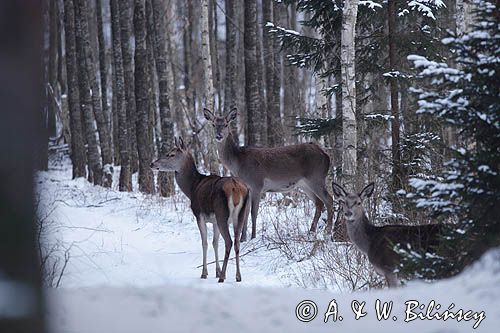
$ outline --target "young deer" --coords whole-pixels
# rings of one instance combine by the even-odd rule
[[[384,276],[389,287],[399,286],[399,281],[395,272],[400,259],[399,255],[393,250],[397,243],[403,248],[410,247],[417,250],[426,250],[438,245],[441,225],[434,224],[414,226],[398,225],[389,225],[380,227],[372,225],[369,221],[362,206],[362,201],[366,198],[372,195],[374,188],[374,183],[368,184],[359,194],[349,193],[340,185],[333,183],[333,192],[340,202],[347,226],[347,232],[350,239],[358,248],[359,250],[367,255],[370,262],[374,267],[377,273]]]
[[[207,223],[213,223],[213,247],[215,252],[216,272],[216,277],[220,277],[218,282],[224,282],[228,260],[233,243],[230,235],[229,224],[233,223],[234,233],[234,248],[236,259],[236,281],[240,282],[241,278],[239,262],[240,240],[242,228],[247,222],[249,211],[249,191],[245,184],[239,179],[232,177],[221,177],[214,175],[203,175],[198,172],[192,155],[185,147],[183,139],[175,139],[175,147],[150,165],[152,169],[162,171],[175,171],[175,179],[183,193],[190,199],[192,211],[196,218],[202,241],[203,257],[203,266],[201,278],[206,279],[208,274],[207,265]],[[220,269],[218,257],[218,246],[219,234],[221,233],[225,243],[225,254],[222,269]]]
[[[236,108],[224,116],[215,116],[209,109],[204,109],[204,117],[213,124],[220,157],[223,164],[230,170],[232,174],[242,179],[250,187],[252,223],[252,238],[256,237],[256,222],[259,206],[260,197],[262,192],[287,192],[297,188],[302,189],[310,199],[315,202],[316,210],[311,226],[310,231],[315,232],[323,207],[326,206],[327,212],[327,233],[331,232],[333,220],[333,200],[326,188],[325,181],[330,165],[330,158],[318,145],[311,143],[292,145],[283,147],[269,148],[241,147],[237,145],[228,124],[236,119],[237,113]],[[241,238],[246,239],[246,227]]]

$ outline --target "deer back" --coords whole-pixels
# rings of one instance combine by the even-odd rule
[[[248,194],[248,189],[242,181],[234,177],[221,177],[213,175],[203,177],[193,190],[193,195],[191,201],[191,207],[195,215],[200,214],[208,215],[213,214],[217,211],[227,211],[229,203],[232,203],[234,207],[240,205]]]

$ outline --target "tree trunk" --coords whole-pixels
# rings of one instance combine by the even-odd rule
[[[214,87],[212,62],[211,55],[209,21],[209,0],[202,0],[201,5],[201,55],[203,63],[203,67],[204,77],[203,75],[204,85],[203,100],[206,108],[210,109],[211,111],[215,112],[214,107],[215,106],[214,99],[215,92]],[[207,155],[208,153],[207,159],[208,163],[207,167],[212,174],[219,174],[219,169],[217,161],[217,156],[215,144],[215,135],[213,129],[208,129]]]
[[[110,130],[110,110],[108,100],[108,86],[107,82],[108,72],[108,66],[106,54],[106,48],[104,34],[104,19],[102,11],[102,0],[96,0],[96,10],[98,29],[99,58],[101,90],[102,106],[102,110],[108,131]],[[109,142],[110,150],[112,147],[111,142]],[[112,138],[108,135],[109,139]]]
[[[49,137],[54,137],[57,135],[56,124],[56,116],[58,105],[56,92],[57,88],[58,48],[58,37],[59,32],[57,28],[58,12],[57,7],[57,0],[49,0],[49,55],[48,78],[49,91],[47,95],[48,100],[47,103],[48,108],[47,111],[47,128]]]
[[[136,135],[136,106],[134,90],[135,90],[134,77],[133,57],[131,45],[131,40],[133,35],[132,28],[130,23],[132,20],[130,4],[130,0],[119,0],[120,17],[119,15],[120,23],[121,37],[122,59],[124,76],[126,107],[128,126],[130,151],[129,152],[131,173],[138,171],[138,155]]]
[[[2,151],[0,155],[0,224],[0,332],[26,333],[31,332],[49,332],[45,324],[45,314],[46,294],[41,285],[42,280],[40,262],[36,248],[36,231],[33,180],[36,176],[34,170],[40,166],[35,158],[40,152],[40,144],[47,145],[47,137],[42,127],[45,126],[41,106],[47,101],[42,99],[41,91],[47,82],[42,72],[43,40],[42,15],[47,5],[45,1],[3,1],[0,6],[0,21],[2,25],[0,36],[0,44],[2,48],[0,59],[1,76],[0,93],[1,102],[0,141],[2,145]],[[45,199],[48,193],[42,193]]]
[[[389,77],[390,89],[391,110],[392,118],[391,124],[392,140],[392,163],[393,189],[396,190],[400,188],[402,183],[401,161],[400,144],[400,130],[399,107],[399,94],[397,84],[397,78],[393,77]],[[397,52],[396,47],[396,21],[395,23],[396,15],[395,0],[388,0],[388,17],[389,51],[389,67],[391,71],[396,71]]]
[[[226,22],[225,21],[226,41],[226,63],[225,80],[224,103],[224,113],[226,114],[237,106],[237,90],[238,82],[236,72],[237,74],[237,59],[238,61],[237,52],[237,20],[236,11],[237,1],[231,0],[225,0]],[[237,130],[237,122],[235,121],[230,124],[233,133]],[[239,136],[234,136],[237,141]]]
[[[247,144],[250,146],[260,145],[262,141],[261,138],[261,119],[259,111],[260,99],[258,83],[258,73],[257,66],[259,65],[257,59],[257,28],[256,20],[257,16],[256,9],[256,0],[246,0],[244,6],[244,51],[245,73],[245,96],[247,116]]]
[[[263,46],[262,45],[262,37],[263,29],[261,23],[263,19],[259,20],[259,12],[260,14],[262,9],[259,5],[261,1],[257,1],[256,14],[256,44],[257,66],[256,68],[258,80],[259,98],[258,113],[260,126],[259,126],[261,142],[259,143],[263,146],[267,146],[267,115],[265,111],[267,108],[267,103],[265,95],[265,84],[264,63],[262,53]]]
[[[111,10],[112,41],[113,48],[114,70],[113,72],[115,89],[113,93],[116,97],[116,107],[113,113],[116,113],[118,121],[116,125],[118,129],[118,137],[120,161],[121,168],[120,170],[119,191],[132,191],[132,185],[131,181],[129,133],[129,124],[125,107],[125,99],[124,92],[125,88],[122,55],[121,39],[120,16],[118,0],[110,0]]]
[[[133,20],[135,35],[135,54],[134,58],[135,70],[135,94],[137,119],[136,124],[137,144],[139,159],[139,191],[150,194],[154,192],[154,180],[152,171],[150,167],[151,161],[151,151],[153,144],[149,139],[149,109],[150,91],[152,90],[149,70],[148,65],[148,56],[146,46],[146,33],[145,0],[134,0],[134,15]]]
[[[68,102],[70,118],[71,142],[71,158],[73,166],[72,178],[83,177],[87,176],[85,168],[86,163],[81,114],[79,98],[78,83],[78,73],[76,48],[75,25],[74,8],[72,0],[64,0],[65,43],[66,51],[66,67],[68,86]]]
[[[87,19],[89,11],[87,1],[78,0],[77,12],[78,14],[77,20],[80,21],[80,28],[78,36],[80,36],[82,44],[80,49],[83,54],[80,59],[84,60],[82,70],[86,71],[84,79],[88,80],[88,84],[91,90],[88,92],[91,96],[92,108],[97,126],[97,130],[99,135],[99,142],[104,169],[101,167],[101,173],[104,171],[104,174],[99,174],[100,180],[93,179],[95,184],[96,180],[100,186],[111,187],[112,177],[111,167],[112,163],[111,138],[109,128],[101,107],[101,97],[99,93],[99,84],[96,75],[96,69],[94,63],[93,51],[90,42],[89,28]],[[93,123],[91,128],[94,128]]]
[[[268,130],[269,144],[272,146],[282,146],[284,143],[284,129],[282,124],[281,111],[281,85],[282,63],[281,45],[279,39],[274,37],[272,48],[273,48],[272,57],[269,61],[273,63],[271,75],[272,79],[272,85],[268,86],[271,104],[268,104]],[[282,13],[285,9],[284,5],[275,1],[272,3],[273,9],[273,19],[276,24],[280,24]]]
[[[166,27],[164,16],[163,14],[166,8],[164,2],[159,0],[150,0],[152,4],[153,18],[153,24],[154,30],[152,30],[156,67],[158,79],[159,99],[159,106],[161,129],[161,138],[162,144],[160,154],[166,154],[173,146],[173,142],[174,132],[172,114],[170,107],[168,72],[168,65],[166,57],[167,48],[164,30],[168,35],[169,31]],[[168,197],[174,194],[174,182],[172,173],[160,172],[158,176],[159,188],[161,196]]]
[[[344,187],[354,193],[357,167],[357,145],[356,112],[356,93],[355,70],[355,32],[358,4],[358,0],[353,1],[345,1],[342,16],[341,47],[341,62],[342,66],[341,70],[342,98],[343,153],[342,160],[342,178]],[[345,222],[342,217],[336,226],[334,236],[336,240],[348,240],[345,226]]]
[[[95,117],[91,89],[91,82],[93,74],[95,73],[92,67],[93,62],[90,47],[88,29],[88,23],[87,19],[88,15],[86,0],[77,0],[75,8],[76,45],[78,60],[78,71],[80,104],[85,123],[85,127],[88,149],[88,160],[89,172],[88,179],[96,185],[102,185],[103,172],[99,152],[99,146],[96,135]]]

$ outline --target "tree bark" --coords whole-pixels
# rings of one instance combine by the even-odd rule
[[[203,65],[203,77],[204,83],[203,100],[205,107],[215,112],[214,107],[215,106],[214,99],[215,92],[214,85],[210,41],[209,18],[209,0],[201,0],[201,54]],[[215,144],[215,135],[213,129],[208,130],[207,154],[208,168],[212,174],[219,174],[219,169],[217,161],[217,156]]]
[[[272,61],[273,65],[271,76],[272,76],[272,86],[268,87],[271,98],[271,103],[268,107],[268,137],[271,130],[270,146],[282,146],[284,143],[284,131],[281,114],[281,89],[282,65],[281,42],[276,38],[273,39],[273,57]],[[272,3],[273,7],[273,19],[276,24],[280,24],[285,8],[283,4],[275,1]]]
[[[135,90],[136,110],[137,118],[136,122],[137,144],[139,159],[139,190],[144,193],[154,193],[154,180],[152,171],[150,167],[151,161],[151,151],[153,144],[149,139],[149,107],[150,93],[152,89],[148,64],[148,56],[146,46],[146,33],[145,0],[134,0],[134,16],[133,20],[135,35],[135,54],[134,58],[135,70]]]
[[[259,111],[260,99],[258,83],[258,73],[257,68],[258,64],[257,57],[257,26],[256,21],[257,17],[256,8],[256,0],[246,0],[244,6],[244,51],[245,73],[245,100],[247,115],[247,144],[250,146],[260,145],[262,141],[261,138],[261,119]]]
[[[342,20],[341,43],[341,62],[342,66],[341,70],[342,98],[343,153],[342,160],[342,176],[343,183],[346,189],[352,193],[355,189],[355,185],[357,166],[357,145],[356,112],[356,93],[355,70],[355,32],[358,4],[358,0],[352,1],[345,1],[343,9]],[[345,222],[342,217],[336,224],[334,235],[335,240],[348,240],[347,236]]]
[[[103,179],[98,180],[94,179],[95,182],[106,187],[111,187],[112,179],[112,162],[111,139],[109,128],[101,107],[101,97],[99,93],[99,84],[96,75],[97,72],[94,63],[94,59],[93,50],[90,43],[90,36],[88,22],[88,14],[89,12],[87,0],[78,0],[77,11],[78,15],[77,19],[80,23],[79,35],[82,44],[81,49],[82,54],[80,59],[84,60],[82,70],[85,70],[84,79],[88,80],[88,83],[91,90],[88,92],[91,97],[93,111],[99,137],[99,143],[104,170],[101,165],[100,177]],[[94,128],[93,123],[91,128]]]
[[[125,98],[124,94],[125,88],[122,55],[120,19],[118,0],[110,0],[111,10],[111,21],[112,31],[114,68],[113,74],[115,82],[114,84],[116,89],[113,93],[116,97],[116,108],[113,112],[117,114],[118,123],[116,124],[118,129],[118,137],[120,161],[121,168],[120,168],[119,191],[130,191],[132,190],[129,145],[129,124],[125,107]]]
[[[47,103],[48,108],[47,111],[47,129],[49,137],[54,137],[57,135],[56,124],[56,115],[58,106],[57,103],[57,79],[58,59],[58,40],[57,35],[58,37],[59,32],[57,28],[58,12],[57,7],[57,0],[49,0],[49,56],[48,77],[49,91],[47,95],[48,100]]]
[[[85,167],[86,163],[81,114],[79,99],[77,58],[76,47],[74,6],[72,0],[64,0],[65,43],[66,51],[66,67],[68,86],[68,102],[70,119],[71,143],[71,157],[73,168],[72,178],[83,177],[87,176]]]
[[[168,71],[167,54],[167,47],[164,30],[168,35],[170,31],[166,28],[165,19],[163,14],[166,8],[164,2],[159,0],[150,0],[152,4],[153,18],[153,30],[152,30],[156,68],[158,79],[159,101],[159,108],[161,128],[161,139],[162,143],[161,147],[160,154],[166,154],[173,146],[173,142],[174,132],[172,114],[170,106]],[[172,173],[163,172],[159,172],[158,179],[160,194],[166,198],[174,194],[174,182]]]
[[[110,114],[110,109],[108,101],[108,86],[107,82],[108,72],[108,66],[106,54],[106,48],[104,36],[104,19],[102,11],[102,0],[96,0],[96,7],[98,40],[99,48],[99,62],[101,90],[102,106],[102,110],[108,132],[109,132],[111,127]],[[109,145],[112,151],[111,137],[112,136],[108,135]]]
[[[226,22],[225,20],[226,42],[226,63],[225,80],[224,103],[224,113],[226,114],[237,106],[237,90],[238,82],[236,72],[237,74],[237,25],[236,7],[238,1],[230,0],[225,0]],[[233,121],[230,126],[234,133],[237,129],[237,122]],[[239,136],[234,136],[237,141]]]
[[[390,91],[391,110],[392,118],[391,124],[392,142],[392,175],[393,179],[392,181],[393,189],[396,190],[400,188],[402,183],[401,156],[400,147],[400,130],[399,107],[399,93],[397,83],[397,78],[393,77],[389,77]],[[389,51],[389,67],[391,71],[396,71],[397,62],[396,37],[396,24],[395,20],[397,15],[395,6],[395,0],[388,0],[388,17]]]
[[[131,41],[133,34],[131,25],[132,17],[131,15],[130,0],[119,0],[121,40],[122,58],[124,75],[126,107],[128,126],[130,151],[129,149],[130,165],[132,174],[138,170],[138,155],[136,135],[136,106],[134,90],[135,90],[134,77],[133,57],[131,45]]]

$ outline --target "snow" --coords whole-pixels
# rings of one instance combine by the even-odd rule
[[[276,218],[288,225],[305,220],[304,235],[313,215],[312,204],[301,204],[282,207],[276,203],[286,198],[279,193],[263,200],[257,239],[242,243],[241,256],[242,283],[235,283],[235,260],[229,262],[226,283],[216,283],[214,264],[209,265],[209,279],[200,279],[201,245],[198,230],[187,201],[181,193],[169,199],[137,193],[121,193],[116,188],[108,189],[91,185],[84,179],[71,180],[71,166],[64,160],[60,163],[51,163],[50,171],[38,173],[35,179],[39,215],[47,216],[50,239],[46,239],[70,250],[71,255],[59,288],[47,288],[49,330],[55,332],[224,332],[236,329],[242,332],[366,331],[383,332],[419,331],[424,332],[469,332],[476,323],[478,332],[493,331],[500,323],[500,310],[496,304],[500,294],[500,251],[492,251],[473,267],[456,278],[430,284],[420,281],[414,281],[401,288],[350,293],[340,284],[327,284],[321,290],[313,283],[319,273],[311,271],[299,284],[292,272],[313,268],[312,263],[289,260],[263,240],[261,234],[273,232],[271,222]],[[407,301],[413,300],[427,305],[433,300],[442,306],[441,312],[454,305],[453,312],[461,309],[473,311],[468,320],[413,320],[405,322]],[[308,323],[296,319],[297,305],[304,300],[314,301],[317,308],[317,317]],[[23,295],[0,278],[0,315],[11,307],[12,295]],[[393,310],[388,320],[377,320],[375,309],[377,300],[384,302],[393,301]],[[367,315],[356,320],[350,306],[363,302]],[[328,305],[338,305],[338,317],[330,316],[324,321]],[[297,313],[307,315],[307,306],[305,302]],[[113,167],[116,185],[120,167]],[[209,241],[209,264],[214,257]],[[223,243],[221,239],[219,253],[223,253]],[[481,320],[482,310],[487,318]]]
[[[500,310],[497,301],[500,296],[500,250],[495,250],[486,254],[483,259],[458,277],[432,284],[415,282],[404,288],[347,294],[338,294],[326,291],[296,289],[292,288],[269,288],[216,285],[218,290],[166,284],[162,286],[145,288],[131,287],[126,288],[104,287],[48,290],[47,295],[50,302],[51,329],[55,332],[199,332],[229,332],[236,329],[240,332],[328,332],[337,331],[402,332],[471,332],[475,327],[477,332],[494,332],[500,323]],[[392,310],[387,318],[376,319],[385,302],[392,302]],[[316,316],[309,322],[299,321],[296,316],[297,311],[304,319]],[[338,310],[337,314],[328,315],[327,309]],[[354,309],[360,316],[356,321]],[[365,315],[361,317],[360,306]],[[414,308],[417,304],[424,308]],[[443,317],[449,311],[447,319]],[[449,317],[450,313],[458,316]]]

